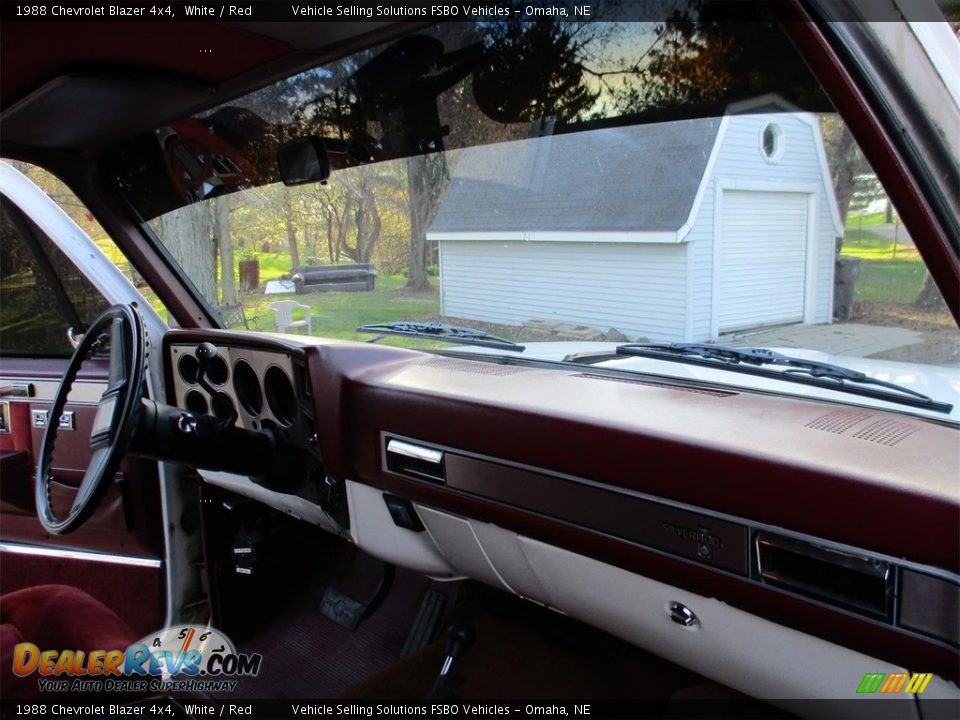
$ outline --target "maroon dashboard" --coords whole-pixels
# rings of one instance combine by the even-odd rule
[[[218,332],[173,331],[164,345],[202,340],[255,347],[280,346],[304,365],[313,411],[311,421],[326,474],[374,487],[411,501],[499,527],[728,604],[767,619],[887,661],[957,679],[960,506],[958,488],[960,469],[956,428],[918,418],[859,407],[578,368],[506,364],[364,344],[324,342],[300,347],[274,339]]]

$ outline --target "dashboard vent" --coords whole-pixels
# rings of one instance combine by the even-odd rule
[[[734,392],[716,390],[700,387],[695,387],[677,384],[628,378],[586,373],[578,373],[573,377],[605,381],[647,386],[716,397],[726,397],[739,394]]]
[[[889,563],[829,549],[804,541],[762,533],[756,536],[756,551],[757,573],[761,582],[768,584],[872,617],[890,620],[893,594],[893,569]]]
[[[880,419],[865,426],[854,433],[853,437],[887,446],[893,446],[920,430],[920,426],[892,419]]]

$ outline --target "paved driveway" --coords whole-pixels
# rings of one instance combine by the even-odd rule
[[[720,339],[720,343],[728,343],[734,346],[751,346],[801,348],[815,349],[829,353],[864,357],[923,342],[924,338],[921,333],[909,329],[877,326],[852,323],[836,323],[834,324],[781,326],[764,330],[738,333]]]
[[[896,240],[899,245],[908,246],[913,246],[912,239],[903,225],[885,224],[870,226],[867,229],[891,241]]]

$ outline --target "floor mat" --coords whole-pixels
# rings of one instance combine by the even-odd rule
[[[514,699],[650,698],[665,705],[668,698],[680,689],[704,681],[699,676],[581,623],[525,602],[481,591],[481,601],[469,603],[461,614],[476,631],[476,640],[456,664],[453,673],[463,681],[456,695],[461,698]],[[376,674],[346,692],[346,698],[360,700],[380,698],[422,699],[427,696],[438,674],[444,655],[444,641],[440,639],[419,652]]]
[[[397,662],[422,598],[435,583],[415,573],[397,569],[393,587],[380,608],[352,632],[321,614],[320,609],[327,584],[317,582],[297,589],[297,593],[278,608],[276,617],[238,644],[241,651],[262,653],[263,661],[258,677],[241,679],[235,692],[229,693],[229,699],[282,699],[335,697],[358,681]],[[349,583],[338,583],[337,588],[363,599],[363,594],[349,591]],[[444,590],[452,593],[456,589],[451,587]]]

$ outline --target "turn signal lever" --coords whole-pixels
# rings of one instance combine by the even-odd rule
[[[257,432],[225,425],[212,416],[194,413],[143,398],[137,424],[129,450],[139,455],[163,460],[183,462],[203,469],[224,471],[253,476],[264,475],[271,470],[275,460],[276,440],[269,431]]]
[[[455,623],[448,628],[445,650],[445,656],[440,673],[433,687],[426,699],[446,699],[452,697],[459,684],[452,674],[453,663],[459,659],[475,639],[475,632],[470,626],[460,623]]]
[[[142,399],[139,417],[129,449],[134,454],[161,460],[182,462],[201,469],[229,472],[249,476],[258,484],[274,491],[285,493],[294,492],[307,475],[309,460],[305,453],[293,446],[285,444],[269,430],[253,431],[226,425],[212,416],[194,413],[147,399]]]

